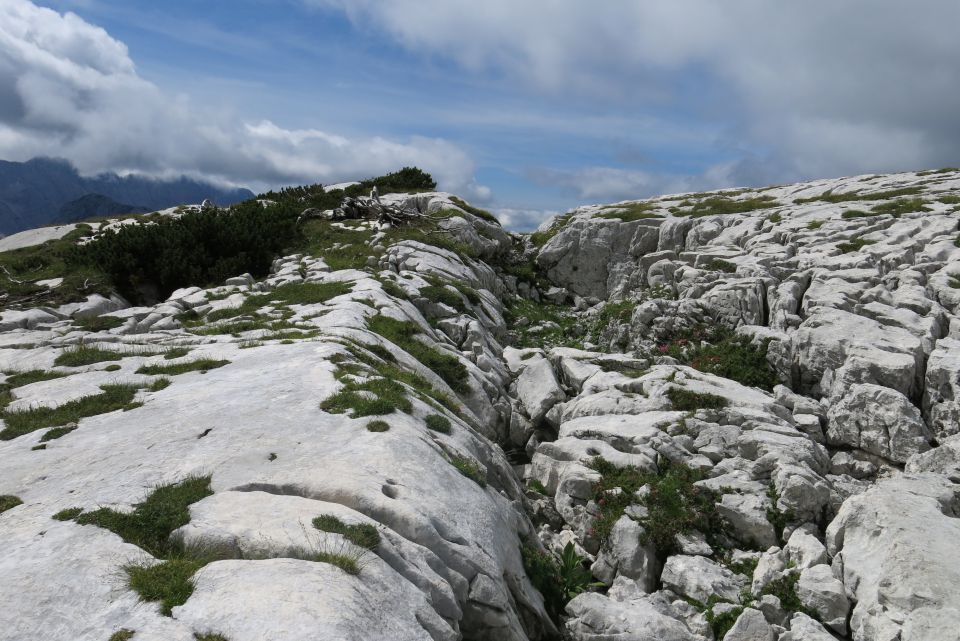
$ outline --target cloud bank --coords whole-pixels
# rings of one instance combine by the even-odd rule
[[[408,50],[452,60],[468,71],[487,71],[560,98],[594,99],[600,111],[607,105],[684,109],[695,116],[727,122],[727,146],[752,148],[738,167],[727,168],[732,179],[751,182],[889,170],[956,163],[960,146],[960,39],[955,36],[960,19],[960,4],[953,0],[813,0],[791,3],[762,0],[671,0],[665,3],[612,0],[601,5],[562,0],[490,0],[480,3],[470,0],[304,0],[308,5],[343,12],[360,28],[384,32]]]
[[[289,130],[268,121],[251,123],[198,106],[183,96],[171,96],[139,76],[125,44],[72,13],[61,14],[24,0],[0,1],[0,158],[22,160],[39,155],[66,156],[84,173],[114,170],[161,176],[186,173],[233,184],[270,185],[312,182],[330,183],[388,172],[406,165],[417,165],[432,173],[443,188],[483,199],[490,192],[473,181],[474,166],[467,154],[447,140],[421,137],[397,140],[374,137],[351,139],[315,129]]]

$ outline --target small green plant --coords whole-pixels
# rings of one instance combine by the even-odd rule
[[[714,196],[693,202],[688,200],[681,203],[681,207],[688,207],[673,213],[680,215],[685,215],[693,217],[699,217],[751,212],[758,210],[777,207],[781,205],[771,196],[759,196],[742,199],[736,199],[725,196]]]
[[[487,484],[484,471],[480,464],[467,457],[457,456],[452,456],[449,462],[463,475],[477,483],[481,487],[486,487]]]
[[[774,580],[768,583],[761,592],[760,596],[769,595],[776,596],[780,601],[781,607],[788,612],[801,612],[810,616],[815,616],[815,613],[805,607],[796,592],[796,585],[799,579],[799,572],[795,571],[789,571],[781,577]]]
[[[460,294],[454,288],[439,284],[431,284],[420,289],[420,295],[432,302],[446,305],[462,313],[466,311],[466,308]]]
[[[93,364],[98,362],[122,360],[124,354],[110,350],[106,350],[84,344],[81,344],[75,347],[68,348],[59,354],[54,361],[56,366],[76,367]]]
[[[49,430],[44,433],[40,440],[41,443],[43,443],[60,438],[70,433],[76,429],[75,427],[61,427]]]
[[[384,292],[393,297],[403,300],[407,299],[408,297],[405,290],[392,280],[384,278],[385,279],[380,280]]]
[[[425,422],[428,429],[445,434],[449,434],[451,431],[451,421],[446,417],[439,414],[431,414],[426,417]]]
[[[17,506],[23,503],[19,497],[11,495],[0,495],[0,514]]]
[[[59,521],[68,521],[73,520],[83,512],[83,508],[77,507],[72,508],[68,508],[60,511],[53,515],[52,518]]]
[[[451,201],[455,203],[460,208],[472,214],[489,222],[499,225],[500,223],[496,216],[485,210],[474,207],[465,202],[461,199],[456,197],[451,197]]]
[[[29,371],[9,374],[3,385],[12,388],[20,387],[34,383],[48,380],[52,380],[66,376],[68,375],[62,372],[40,370],[31,370]]]
[[[783,542],[783,532],[787,524],[794,520],[795,516],[792,510],[783,511],[778,507],[779,495],[773,482],[770,482],[766,494],[771,506],[767,508],[766,513],[767,519],[773,526],[778,540]]]
[[[729,630],[734,626],[744,609],[743,607],[737,606],[718,614],[714,612],[713,603],[705,612],[705,615],[711,627],[715,639],[723,639]]]
[[[530,479],[528,482],[528,487],[534,491],[545,496],[549,495],[549,491],[543,483],[537,479]]]
[[[723,397],[713,394],[696,392],[679,387],[672,387],[667,391],[667,395],[675,411],[692,411],[700,409],[722,409],[728,405],[728,401]]]
[[[823,220],[812,220],[807,225],[808,230],[816,230],[820,229],[823,225],[825,221]]]
[[[818,196],[807,198],[796,199],[792,202],[796,204],[803,204],[821,201],[822,202],[837,203],[859,201],[868,201],[885,200],[902,196],[911,196],[919,194],[924,190],[920,187],[907,187],[888,191],[870,193],[850,192],[833,193],[833,191],[829,190]]]
[[[177,375],[189,372],[196,371],[204,372],[224,366],[231,362],[227,360],[219,360],[204,358],[188,362],[174,364],[164,365],[157,364],[153,365],[145,365],[136,370],[136,374],[155,375]]]
[[[905,198],[886,203],[879,204],[874,206],[871,211],[875,214],[887,214],[897,218],[904,214],[915,212],[925,212],[932,211],[927,206],[927,201],[921,198]]]
[[[779,213],[774,213],[769,216],[768,219],[771,223],[778,223],[782,222],[783,219],[781,214]]]
[[[937,200],[944,204],[953,205],[960,204],[960,195],[948,194],[946,195],[938,196]]]
[[[376,526],[369,524],[347,524],[333,515],[322,515],[313,519],[312,523],[315,528],[321,531],[339,534],[355,545],[372,550],[380,543],[381,538]]]
[[[205,634],[195,633],[194,636],[195,641],[229,641],[229,639],[222,634],[214,633],[207,633]]]
[[[591,582],[592,576],[584,566],[585,558],[579,556],[571,541],[564,548],[558,560],[550,553],[528,544],[521,545],[521,554],[525,570],[531,582],[544,598],[544,606],[551,617],[558,620],[568,602],[577,595],[598,584]]]
[[[560,232],[572,218],[572,214],[568,213],[561,216],[556,216],[547,230],[534,232],[530,234],[530,241],[537,247],[542,247]]]
[[[367,423],[366,429],[371,432],[378,433],[389,431],[390,427],[389,423],[385,421],[381,420],[375,420]]]
[[[873,211],[869,212],[860,210],[849,210],[842,213],[841,216],[842,219],[853,219],[871,217],[879,215],[879,213]]]
[[[136,631],[124,628],[115,632],[109,637],[109,641],[128,641],[134,637]]]
[[[119,371],[123,368],[118,364],[112,364],[105,367],[104,371],[108,372],[112,372]]]

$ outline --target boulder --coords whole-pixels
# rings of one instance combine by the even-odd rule
[[[564,399],[565,395],[560,386],[551,363],[547,359],[540,357],[534,357],[528,363],[518,378],[516,384],[517,396],[531,421],[535,424],[539,423],[553,406]]]
[[[830,565],[820,564],[803,569],[796,585],[796,592],[801,602],[808,608],[817,613],[819,619],[826,625],[841,635],[845,635],[847,631],[847,617],[850,608],[850,604],[844,592],[844,585],[834,577]]]
[[[668,558],[664,566],[661,578],[664,587],[678,594],[689,597],[705,604],[713,595],[732,602],[738,602],[741,589],[747,584],[745,578],[703,556],[675,555]]]
[[[830,407],[828,414],[827,440],[833,445],[843,445],[856,448],[898,463],[904,463],[910,456],[929,449],[931,436],[919,412],[903,394],[888,388],[870,384],[857,384],[850,387],[841,399]]]
[[[746,607],[723,638],[723,641],[776,641],[776,636],[773,629],[759,610]]]
[[[567,603],[566,612],[570,618],[565,622],[566,633],[572,641],[606,641],[613,639],[620,641],[701,641],[702,637],[695,635],[685,623],[680,620],[669,604],[649,595],[637,596],[621,601],[596,593],[583,593]]]

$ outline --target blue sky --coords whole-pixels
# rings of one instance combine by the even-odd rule
[[[549,214],[582,203],[642,197],[660,193],[956,164],[960,161],[960,130],[955,115],[960,104],[960,49],[951,26],[960,23],[958,2],[921,0],[907,7],[891,0],[810,1],[799,7],[758,0],[673,0],[669,3],[610,0],[597,9],[571,0],[488,1],[438,0],[237,0],[144,2],[137,0],[0,0],[0,77],[0,157],[16,161],[40,154],[66,156],[85,172],[112,170],[167,175],[186,173],[255,188],[361,178],[412,163],[426,168],[447,188],[497,212],[514,228],[529,228]]]

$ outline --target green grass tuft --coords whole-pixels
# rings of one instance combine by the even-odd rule
[[[124,628],[115,632],[110,636],[108,641],[128,641],[134,637],[136,631]]]
[[[163,557],[179,552],[179,543],[170,540],[170,533],[190,521],[189,505],[211,495],[210,476],[188,478],[178,483],[158,487],[141,503],[137,504],[132,512],[122,513],[109,508],[102,508],[79,516],[76,521],[82,525],[94,525],[110,530],[127,542],[138,546],[157,557]]]
[[[54,362],[55,366],[77,367],[107,361],[115,361],[120,360],[126,355],[121,353],[90,346],[83,344],[78,345],[78,346],[66,349],[57,356]]]
[[[17,506],[22,504],[22,500],[18,497],[11,495],[0,495],[0,514]]]
[[[625,222],[633,222],[646,219],[658,219],[663,217],[650,211],[656,208],[654,204],[647,202],[642,202],[619,206],[613,205],[602,208],[610,211],[594,215],[595,218],[614,220],[619,220]]]
[[[60,427],[49,430],[43,434],[40,440],[41,443],[43,443],[60,438],[70,433],[76,429],[75,427]]]
[[[152,602],[159,601],[161,614],[171,616],[172,608],[184,604],[192,594],[194,587],[192,579],[193,574],[205,564],[202,560],[183,558],[169,560],[150,566],[131,565],[125,568],[128,575],[130,588],[137,592],[144,601]]]
[[[454,392],[465,393],[469,391],[469,376],[466,368],[457,357],[439,351],[414,338],[421,331],[418,325],[411,321],[403,321],[382,315],[378,315],[368,320],[368,328],[406,351],[417,360],[434,372],[449,385]]]
[[[390,425],[386,421],[380,420],[375,420],[367,423],[366,429],[371,432],[378,433],[389,431]]]
[[[136,372],[138,374],[153,375],[177,375],[194,371],[199,371],[203,372],[221,367],[230,363],[228,360],[217,360],[204,358],[188,362],[166,365],[145,365],[139,368]]]
[[[68,521],[73,520],[79,516],[83,512],[83,508],[77,507],[72,508],[68,508],[60,511],[52,516],[53,519],[60,521]]]
[[[38,370],[31,370],[26,372],[10,374],[4,383],[11,388],[19,387],[38,382],[60,378],[68,375],[61,372]]]
[[[1,411],[0,415],[4,420],[6,426],[0,433],[0,440],[9,440],[36,430],[48,427],[60,426],[73,422],[78,422],[81,418],[110,412],[120,409],[131,409],[136,405],[132,402],[139,387],[132,385],[102,385],[100,394],[83,397],[53,408],[39,407],[16,411]]]
[[[672,387],[668,390],[667,395],[675,411],[694,411],[700,409],[722,409],[728,405],[728,401],[723,397],[708,393],[700,393],[677,387]]]
[[[715,259],[717,258],[711,260],[704,266],[707,270],[728,273],[735,273],[737,269],[737,265],[735,263],[721,259]]]
[[[384,378],[373,378],[362,382],[352,381],[345,382],[341,390],[325,400],[320,405],[321,410],[334,414],[340,414],[348,412],[351,418],[359,418],[369,416],[380,416],[390,414],[398,410],[409,413],[412,409],[412,404],[406,395],[406,389],[398,382]]]
[[[380,543],[381,537],[376,527],[371,524],[347,524],[333,515],[322,515],[313,519],[312,523],[315,528],[321,531],[339,534],[355,545],[372,550]]]
[[[858,251],[864,247],[877,243],[873,240],[869,240],[858,237],[850,240],[851,241],[839,243],[837,246],[841,253],[849,253]]]
[[[445,434],[449,434],[451,431],[451,421],[446,417],[439,414],[432,414],[426,417],[425,422],[428,429]]]
[[[147,389],[152,392],[157,392],[165,389],[170,386],[172,382],[167,378],[161,378],[154,381],[149,385]]]
[[[472,480],[482,487],[487,485],[484,471],[480,464],[468,458],[460,456],[454,456],[450,459],[450,463],[463,475]]]
[[[184,347],[174,347],[176,348],[171,348],[165,351],[163,355],[166,360],[171,360],[185,356],[191,351],[190,348]]]
[[[113,316],[97,316],[97,317],[78,319],[74,319],[73,323],[82,329],[89,332],[96,332],[105,331],[119,327],[124,324],[125,319]]]

